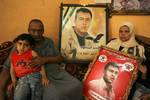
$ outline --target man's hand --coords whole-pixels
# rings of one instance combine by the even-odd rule
[[[45,64],[44,58],[40,57],[36,57],[34,58],[29,62],[28,66],[33,67],[40,67],[40,66]]]

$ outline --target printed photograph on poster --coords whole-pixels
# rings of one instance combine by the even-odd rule
[[[87,100],[127,100],[128,95],[130,91],[130,87],[131,87],[137,73],[137,69],[138,61],[136,58],[127,55],[117,51],[103,46],[99,51],[99,53],[96,57],[96,58],[93,62],[89,68],[90,68],[86,74],[83,84],[84,88],[84,96],[85,96]]]
[[[106,7],[101,5],[102,6],[96,5],[87,5],[89,6],[75,5],[63,4],[61,7],[62,10],[61,15],[62,20],[61,21],[60,41],[60,49],[61,53],[67,61],[89,61],[93,59],[96,53],[101,45],[106,45],[107,38],[106,27],[107,23],[106,25],[106,10],[105,12]]]
[[[150,13],[150,0],[113,0],[113,13],[116,14],[144,14],[149,15]]]

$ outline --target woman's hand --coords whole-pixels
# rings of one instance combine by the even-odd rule
[[[142,95],[140,98],[140,100],[149,100],[150,98],[150,93],[149,93]]]
[[[142,72],[142,78],[145,79],[146,79],[147,71],[147,67],[144,65],[139,65],[138,69],[140,69],[138,70]]]

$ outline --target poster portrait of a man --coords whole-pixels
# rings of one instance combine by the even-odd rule
[[[61,52],[65,59],[66,58],[68,60],[88,60],[92,60],[98,50],[101,45],[105,45],[106,43],[106,15],[105,8],[93,7],[73,7],[66,10],[64,6],[65,17],[63,17],[62,27],[61,40]]]

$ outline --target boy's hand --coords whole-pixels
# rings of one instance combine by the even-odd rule
[[[14,87],[15,89],[16,83],[17,82],[13,82],[9,84],[7,88],[9,92],[10,90],[10,93],[13,89]]]
[[[17,81],[15,78],[13,81],[12,79],[12,84],[15,89]]]
[[[49,82],[48,78],[42,78],[42,85],[44,86],[48,86]]]
[[[13,85],[14,84],[10,83],[7,88],[7,89],[9,92],[13,90]]]

